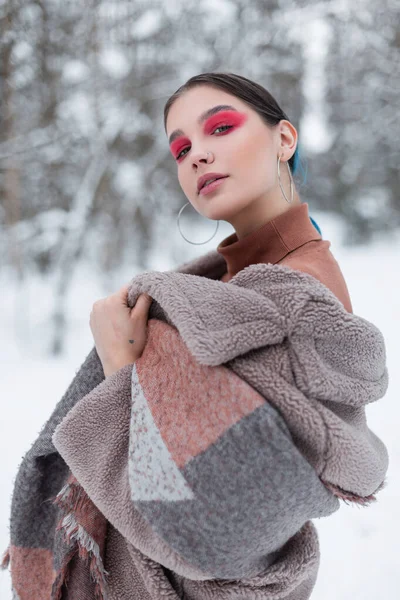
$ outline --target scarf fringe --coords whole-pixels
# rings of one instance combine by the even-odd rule
[[[64,558],[65,563],[61,570],[57,576],[53,583],[51,596],[51,600],[62,600],[62,591],[63,584],[67,585],[69,578],[70,574],[69,563],[77,551],[76,545]]]
[[[56,527],[56,531],[63,530],[65,540],[69,545],[73,539],[75,544],[72,550],[64,558],[65,563],[61,571],[53,584],[52,595],[52,600],[61,600],[62,584],[67,583],[70,573],[69,564],[74,555],[78,552],[80,558],[88,563],[91,576],[94,583],[95,600],[107,600],[108,596],[106,576],[110,574],[105,569],[101,558],[98,544],[78,522],[75,517],[74,513],[78,510],[83,513],[87,511],[93,504],[82,487],[71,477],[68,483],[61,489],[59,493],[54,499],[54,503],[68,513],[61,518]]]
[[[66,483],[56,496],[50,498],[51,501],[59,506],[66,511],[71,511],[75,512],[79,510],[86,511],[91,503],[91,501],[82,487],[77,481],[74,476],[71,475]]]
[[[324,484],[335,496],[344,501],[345,504],[357,504],[363,506],[369,506],[373,502],[377,502],[376,494],[386,487],[387,483],[387,479],[385,478],[376,490],[371,494],[367,496],[361,496],[328,482],[321,479]]]
[[[7,547],[7,548],[4,553],[2,559],[0,566],[1,570],[4,570],[8,568],[10,561],[10,547]]]

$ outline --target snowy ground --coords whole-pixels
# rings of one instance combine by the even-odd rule
[[[378,502],[368,507],[342,505],[340,510],[328,518],[314,521],[319,531],[321,551],[321,565],[312,600],[370,600],[395,598],[400,582],[398,563],[398,542],[400,535],[400,522],[397,511],[400,494],[399,468],[400,464],[400,444],[397,426],[400,409],[395,406],[396,392],[400,391],[399,358],[400,321],[399,317],[400,295],[399,277],[400,233],[390,240],[386,237],[369,246],[350,250],[341,245],[341,221],[309,210],[322,229],[324,238],[331,240],[333,253],[339,262],[349,287],[354,312],[374,322],[382,331],[386,340],[390,385],[385,398],[367,408],[368,425],[387,445],[390,457],[387,487],[378,496]],[[1,304],[0,321],[3,343],[0,349],[1,366],[0,391],[3,413],[0,426],[1,487],[0,504],[0,554],[8,545],[8,522],[13,482],[20,462],[93,345],[89,324],[90,308],[96,299],[112,293],[94,281],[88,267],[81,266],[70,289],[68,305],[70,319],[65,356],[57,359],[48,358],[44,348],[51,338],[48,316],[52,305],[51,285],[36,278],[28,279],[20,290],[16,288],[10,275],[0,273]],[[217,243],[232,231],[229,225],[227,230],[221,224],[218,234],[210,243],[196,249],[182,240],[182,257],[188,252],[200,254],[216,247]],[[0,599],[11,600],[9,572],[0,571]],[[157,248],[152,264],[155,271],[170,268],[164,261],[163,249]],[[115,290],[136,274],[137,270],[129,273],[125,269],[116,280]],[[206,230],[194,240],[208,239],[214,230]]]

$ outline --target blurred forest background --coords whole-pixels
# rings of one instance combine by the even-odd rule
[[[375,235],[400,228],[399,112],[400,66],[400,0],[307,1],[273,0],[76,0],[0,0],[0,270],[6,269],[19,281],[33,274],[55,277],[59,311],[53,316],[61,331],[63,320],[62,298],[80,260],[88,261],[102,277],[133,261],[143,269],[148,268],[148,255],[161,229],[170,237],[171,260],[182,263],[185,258],[174,251],[177,212],[186,201],[176,176],[176,165],[170,153],[163,126],[163,106],[170,95],[192,75],[207,71],[235,72],[258,81],[271,92],[296,127],[307,170],[306,180],[296,181],[300,196],[311,208],[337,213],[346,221],[345,245],[367,244]],[[61,333],[53,343],[53,352],[61,351]],[[193,228],[202,218],[193,211]]]
[[[386,337],[390,386],[386,398],[368,407],[368,425],[387,445],[390,457],[388,487],[366,513],[358,507],[344,506],[328,519],[316,519],[321,545],[321,569],[312,600],[372,600],[398,597],[399,581],[398,553],[400,480],[399,395],[400,217],[399,120],[400,62],[400,0],[0,0],[0,330],[3,342],[0,348],[2,416],[0,423],[0,516],[0,549],[8,547],[11,495],[19,463],[94,345],[88,319],[94,300],[114,292],[142,270],[166,270],[211,250],[233,229],[222,221],[216,236],[207,245],[191,245],[180,236],[176,221],[180,208],[187,202],[176,177],[176,164],[169,150],[163,124],[163,107],[170,95],[192,75],[210,71],[239,73],[264,85],[276,99],[298,131],[303,170],[294,177],[302,202],[307,202],[345,275],[355,312],[375,323]],[[182,216],[182,231],[191,241],[208,241],[216,225],[188,206]],[[0,598],[12,600],[10,573],[0,572]]]

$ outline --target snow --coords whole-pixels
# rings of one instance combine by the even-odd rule
[[[90,137],[95,135],[96,129],[95,117],[92,106],[92,101],[90,96],[84,92],[77,90],[66,97],[58,106],[58,117],[66,122],[70,121],[75,124],[76,130],[84,136]]]
[[[131,36],[137,40],[143,40],[149,38],[153,36],[160,30],[163,25],[164,19],[162,11],[158,9],[149,9],[141,15],[139,19],[132,25],[131,30]]]
[[[400,462],[400,444],[397,426],[400,410],[394,405],[400,388],[398,340],[400,336],[399,305],[399,279],[400,233],[377,239],[367,246],[347,247],[343,244],[343,227],[339,218],[309,209],[322,230],[323,237],[331,241],[331,249],[340,265],[348,285],[355,313],[367,318],[380,328],[385,337],[390,381],[388,392],[384,398],[366,408],[369,427],[386,443],[390,458],[386,489],[378,494],[378,501],[367,507],[341,504],[340,510],[327,518],[313,520],[319,532],[321,555],[320,569],[311,600],[371,600],[394,597],[399,586],[398,559],[399,520],[397,511],[400,494],[399,466]],[[67,334],[65,355],[54,359],[46,354],[52,335],[49,316],[53,307],[53,281],[36,276],[27,279],[18,287],[11,272],[4,268],[0,273],[1,302],[0,321],[3,342],[0,349],[2,372],[0,384],[3,412],[0,428],[1,483],[0,508],[0,549],[1,555],[8,545],[10,503],[14,480],[19,464],[93,345],[89,324],[89,314],[94,301],[112,292],[93,276],[94,270],[83,262],[76,271],[68,299],[69,326]],[[222,222],[215,238],[201,247],[189,246],[178,234],[177,254],[183,261],[213,249],[232,229]],[[161,236],[156,237],[161,241],[149,262],[154,270],[164,270],[176,265],[166,263],[167,249]],[[126,282],[138,272],[137,267],[130,269],[125,265],[112,280],[116,287]],[[0,598],[11,600],[9,571],[0,571]],[[194,236],[184,227],[184,233],[191,239],[208,239],[216,227],[204,220],[204,233]]]
[[[330,46],[331,28],[328,22],[323,19],[315,19],[308,23],[298,30],[293,30],[293,35],[302,40],[302,36],[307,35],[308,44],[303,43],[304,73],[302,80],[302,89],[305,101],[305,108],[301,123],[301,131],[305,133],[303,143],[306,151],[318,153],[327,152],[333,143],[334,135],[328,126],[327,104],[325,99],[326,89],[326,56]]]
[[[21,62],[27,59],[32,55],[33,51],[32,46],[25,40],[19,40],[14,46],[12,50],[12,59],[18,62],[21,61]]]
[[[62,78],[65,84],[76,84],[80,83],[84,81],[90,77],[90,68],[83,62],[79,60],[69,60],[64,66],[62,72]]]
[[[110,47],[104,48],[99,54],[99,63],[103,69],[107,74],[115,79],[121,79],[127,76],[131,67],[130,63],[123,50],[116,47]]]
[[[115,170],[115,174],[113,178],[113,185],[118,193],[122,195],[127,195],[132,200],[136,194],[140,195],[145,188],[145,184],[143,181],[143,171],[134,161],[123,161],[118,164]]]
[[[218,3],[213,0],[204,0],[198,8],[207,18],[207,33],[211,31],[216,31],[223,26],[225,22],[230,21],[234,18],[238,11],[238,6],[229,0],[218,0]]]

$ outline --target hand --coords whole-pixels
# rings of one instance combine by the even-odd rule
[[[103,366],[104,373],[106,377],[128,364],[134,363],[141,356],[147,341],[147,330],[148,312],[153,299],[147,294],[141,294],[132,310],[127,303],[129,285],[125,285],[114,294],[96,301],[93,305],[90,315],[90,326],[94,338],[96,349]]]

